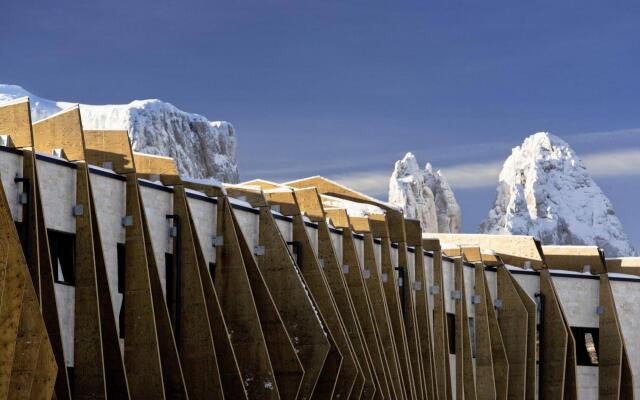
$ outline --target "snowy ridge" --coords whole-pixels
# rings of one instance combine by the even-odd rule
[[[420,221],[423,232],[436,232],[455,233],[459,232],[461,224],[461,212],[452,190],[440,171],[434,171],[430,163],[426,164],[425,170],[421,170],[415,157],[412,153],[407,153],[403,159],[396,162],[389,184],[389,202],[402,208],[406,217],[412,219],[416,219]]]
[[[604,249],[606,256],[633,256],[635,252],[609,200],[590,176],[582,162],[566,142],[550,133],[540,132],[527,137],[522,145],[514,148],[505,162],[500,174],[495,203],[488,216],[479,228],[482,233],[531,235],[537,237],[544,244],[571,245],[596,245]]]
[[[188,113],[180,110],[171,104],[155,99],[149,100],[135,100],[128,104],[118,105],[79,105],[84,129],[117,130],[128,130],[134,151],[143,153],[167,156],[176,159],[180,173],[192,178],[213,178],[226,182],[238,183],[239,177],[236,156],[236,140],[234,128],[230,123],[222,121],[210,121],[201,115]],[[33,122],[75,105],[73,103],[52,101],[35,96],[18,86],[0,84],[0,102],[10,101],[20,97],[29,96]]]

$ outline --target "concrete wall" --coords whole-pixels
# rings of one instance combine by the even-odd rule
[[[634,389],[634,394],[635,398],[640,398],[640,293],[640,280],[636,277],[626,276],[624,280],[618,280],[610,275],[610,282],[612,289],[623,336],[628,355],[633,377]]]
[[[173,253],[173,239],[169,234],[169,230],[172,222],[166,219],[166,215],[173,214],[173,193],[162,190],[159,188],[144,186],[140,186],[140,191],[142,200],[142,204],[147,220],[153,249],[163,292],[166,297],[166,276],[165,253]]]
[[[92,173],[90,176],[91,187],[94,194],[94,202],[106,268],[114,316],[118,316],[120,311],[123,295],[118,292],[118,270],[117,247],[117,243],[125,244],[125,230],[122,224],[122,219],[126,214],[126,182],[113,177],[108,177]],[[116,323],[116,330],[120,326]]]
[[[16,184],[14,181],[15,176],[23,176],[23,170],[22,155],[4,151],[0,151],[0,173],[2,182],[10,209],[14,221],[22,221],[22,206],[19,204],[18,199],[19,193],[23,191],[21,184]]]
[[[576,327],[598,327],[598,317],[596,310],[599,303],[599,280],[586,278],[576,273],[569,277],[561,277],[552,275],[552,280],[557,292],[558,298],[564,310],[569,326]],[[598,399],[598,367],[592,366],[583,366],[577,365],[577,377],[578,395],[580,399]],[[567,272],[562,271],[564,275]]]
[[[212,201],[208,201],[197,198],[193,198],[188,196],[187,199],[190,210],[192,214],[195,229],[199,243],[202,249],[206,264],[215,262],[215,249],[212,242],[213,238],[216,234],[217,218],[217,205]]]

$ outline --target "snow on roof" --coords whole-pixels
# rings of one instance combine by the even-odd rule
[[[321,194],[320,195],[323,205],[328,208],[342,208],[347,210],[347,214],[351,216],[365,217],[372,214],[385,214],[385,210],[379,207],[365,203],[361,203]]]

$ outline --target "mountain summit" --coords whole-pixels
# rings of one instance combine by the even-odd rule
[[[604,249],[607,256],[633,256],[635,252],[610,201],[590,176],[584,165],[567,143],[558,137],[546,132],[538,132],[526,138],[521,146],[515,147],[505,162],[500,174],[495,203],[488,216],[479,228],[482,233],[533,235],[544,244],[573,245],[597,245]]]
[[[461,212],[452,190],[440,171],[434,171],[430,163],[426,164],[425,170],[421,170],[415,157],[412,153],[407,153],[402,160],[397,161],[390,180],[389,189],[389,202],[397,205],[403,209],[406,217],[420,221],[423,232],[436,232],[455,233],[459,232],[461,223]]]
[[[213,178],[226,182],[238,183],[239,177],[236,156],[236,140],[234,128],[230,123],[222,121],[210,121],[201,115],[184,112],[171,104],[155,99],[148,100],[135,100],[128,104],[116,105],[79,105],[84,129],[107,130],[128,130],[134,151],[175,158],[181,174],[194,178]],[[70,107],[75,103],[52,101],[35,96],[19,86],[0,84],[0,102],[9,101],[20,97],[29,96],[30,100],[32,119],[36,121]]]

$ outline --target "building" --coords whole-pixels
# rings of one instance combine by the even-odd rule
[[[0,399],[54,398],[95,399],[198,399],[202,398],[299,399],[357,398],[362,399],[554,399],[631,398],[640,393],[640,370],[640,259],[609,259],[596,247],[542,246],[532,237],[486,235],[422,234],[418,221],[405,219],[397,209],[319,176],[281,184],[258,180],[234,186],[180,178],[174,160],[132,152],[126,131],[84,131],[77,107],[31,124],[28,98],[0,105],[0,172],[2,180],[0,214]]]

